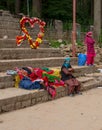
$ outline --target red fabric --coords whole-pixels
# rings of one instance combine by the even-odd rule
[[[43,77],[42,79],[44,80],[44,85],[47,87],[49,84],[49,82],[47,77]]]
[[[29,76],[32,81],[36,80],[38,77],[33,71]]]
[[[34,71],[35,75],[39,77],[40,78],[42,78],[42,74],[43,70],[39,68],[34,68]]]
[[[64,81],[60,80],[61,81],[55,80],[54,85],[58,87],[59,86],[64,86],[65,82],[64,84]]]
[[[53,74],[54,72],[54,70],[50,70],[50,71],[46,73],[48,74]]]
[[[94,63],[94,59],[95,55],[93,54],[87,54],[87,65],[93,65]]]
[[[56,94],[56,89],[52,86],[48,86],[47,89],[48,93],[50,94],[52,98],[55,98]]]

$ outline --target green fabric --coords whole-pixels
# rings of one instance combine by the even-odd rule
[[[47,72],[52,71],[50,69],[46,67],[42,67],[41,69]]]
[[[55,82],[55,80],[61,81],[60,80],[60,78],[59,77],[48,74],[45,73],[41,76],[45,77],[46,76],[50,82]]]

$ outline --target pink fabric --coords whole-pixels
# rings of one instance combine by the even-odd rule
[[[92,37],[86,36],[85,41],[85,43],[87,47],[87,54],[95,54],[95,50],[94,47],[95,41]]]
[[[94,64],[95,51],[94,47],[95,41],[92,37],[92,32],[88,32],[86,35],[85,40],[84,42],[87,47],[87,65],[92,64]]]
[[[94,63],[94,59],[95,55],[93,54],[94,55],[90,54],[87,54],[87,65],[93,65]]]
[[[87,35],[88,36],[92,35],[92,32],[91,31],[87,32],[86,36]]]

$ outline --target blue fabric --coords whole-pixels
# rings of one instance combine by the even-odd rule
[[[67,57],[66,59],[65,57],[65,61],[70,61],[71,60],[70,57]]]
[[[62,66],[65,66],[66,68],[70,68],[70,58],[68,57],[66,58],[65,59],[65,60]]]
[[[61,66],[67,67],[65,68],[70,68],[71,64],[70,66],[70,63],[66,63],[66,62]]]
[[[86,54],[84,54],[80,53],[78,56],[78,66],[84,66],[86,62],[87,58]]]
[[[32,82],[29,78],[25,77],[24,77],[20,82],[19,84],[20,88],[29,89],[27,90],[36,89],[40,89],[41,88],[40,81],[38,81]]]

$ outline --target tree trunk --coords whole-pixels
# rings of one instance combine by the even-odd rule
[[[36,15],[36,17],[40,17],[41,15],[41,2],[43,1],[39,0],[32,0],[32,14],[35,18]]]
[[[94,0],[94,23],[95,37],[97,41],[101,32],[101,21],[102,23],[101,16],[101,8],[102,8],[101,4],[101,0]]]
[[[20,0],[16,0],[15,3],[15,12],[16,14],[20,13]]]

